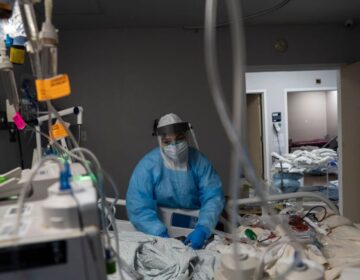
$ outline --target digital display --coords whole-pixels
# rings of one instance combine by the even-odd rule
[[[21,270],[36,268],[45,266],[49,266],[61,264],[66,263],[67,259],[67,243],[62,240],[58,241],[54,241],[42,243],[38,243],[15,246],[3,248],[0,249],[0,273]]]

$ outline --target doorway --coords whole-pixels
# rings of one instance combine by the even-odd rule
[[[247,141],[249,152],[249,156],[254,165],[256,173],[260,178],[264,179],[265,175],[264,169],[264,156],[263,117],[263,99],[262,101],[263,93],[248,93],[247,96]]]
[[[320,153],[320,148],[327,148],[338,152],[338,94],[337,90],[317,90],[315,91],[295,91],[287,93],[288,142],[288,152],[295,156],[295,152],[303,155],[303,160],[312,160],[319,159],[318,153]],[[304,178],[303,184],[307,187],[318,186],[327,186],[330,184],[334,184],[338,186],[338,168],[329,168],[328,173],[322,172],[320,167],[314,167],[303,174]]]
[[[287,99],[288,125],[288,151],[289,153],[293,152],[301,147],[318,147],[318,148],[322,147],[328,143],[337,143],[338,133],[338,113],[337,106],[338,95],[336,90],[332,90],[330,91],[303,91],[287,92]],[[337,145],[331,148],[337,150]]]

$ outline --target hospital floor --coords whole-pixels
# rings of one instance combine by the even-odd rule
[[[307,186],[325,186],[327,183],[326,175],[317,176],[306,174],[304,176],[304,185]],[[333,174],[329,174],[329,179],[330,181],[337,180],[337,175]]]

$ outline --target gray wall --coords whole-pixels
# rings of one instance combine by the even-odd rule
[[[19,161],[19,152],[17,143],[10,143],[9,140],[9,132],[7,131],[0,131],[0,155],[1,163],[0,174],[6,173],[8,171],[16,167],[20,166]]]
[[[288,93],[288,113],[289,139],[296,141],[303,141],[317,139],[322,139],[327,137],[330,139],[338,135],[338,126],[337,122],[338,118],[337,111],[337,91],[322,91],[320,92],[292,92]]]
[[[327,92],[292,92],[288,94],[288,114],[289,136],[293,141],[304,141],[318,139],[324,139],[328,133],[327,132],[327,104],[326,99]]]
[[[208,91],[203,58],[203,33],[176,29],[116,29],[112,30],[70,30],[61,32],[60,63],[61,70],[70,74],[74,95],[63,102],[70,105],[79,103],[85,107],[85,128],[88,138],[86,145],[97,153],[104,166],[115,178],[124,195],[130,174],[137,161],[157,143],[150,137],[152,120],[162,114],[173,111],[194,123],[201,149],[214,163],[227,186],[229,154],[228,143],[218,119]],[[294,66],[349,63],[358,59],[357,44],[360,48],[359,29],[348,30],[339,25],[330,25],[318,26],[251,26],[247,28],[247,59],[250,69],[268,68],[273,69],[276,64],[287,68]],[[220,62],[225,85],[228,90],[231,84],[231,54],[229,30],[219,29],[218,40]],[[296,75],[288,80],[283,80],[283,86],[308,87],[316,72],[295,83],[291,82]],[[286,53],[280,54],[274,51],[273,44],[276,38],[285,38],[290,46]],[[320,73],[325,86],[336,86],[335,74],[331,74],[329,80]],[[268,84],[269,93],[276,94],[270,88],[282,88],[277,81],[276,84]],[[249,89],[260,89],[265,87],[250,82]],[[282,112],[284,104],[272,105],[269,114],[278,106]],[[271,128],[267,126],[268,131],[272,137]],[[275,148],[268,148],[268,154]],[[269,101],[274,98],[269,94]]]
[[[114,178],[124,196],[130,176],[136,164],[144,154],[157,145],[156,139],[151,136],[153,119],[169,112],[177,113],[185,120],[192,121],[202,151],[208,156],[222,176],[226,185],[228,164],[228,143],[216,114],[208,89],[203,60],[202,37],[199,33],[171,29],[167,30],[135,30],[116,30],[74,31],[63,32],[61,37],[60,60],[60,72],[65,72],[69,74],[72,86],[72,96],[60,101],[62,106],[80,105],[84,107],[84,129],[87,133],[87,142],[82,143],[97,155],[105,168]]]
[[[306,68],[310,65],[333,64],[339,64],[355,62],[360,59],[360,36],[360,27],[358,26],[352,29],[347,29],[341,24],[331,24],[329,25],[291,25],[283,26],[279,25],[269,26],[251,26],[247,27],[247,52],[248,64],[257,69],[261,66],[278,65],[285,65],[290,68],[295,65]],[[287,40],[288,44],[288,51],[284,53],[276,53],[273,47],[274,41],[279,38],[283,38]]]
[[[73,94],[56,104],[62,107],[78,104],[85,107],[84,127],[88,140],[84,144],[96,153],[106,169],[115,177],[123,196],[130,175],[137,161],[150,149],[157,144],[151,136],[152,119],[168,112],[175,112],[194,123],[202,151],[209,156],[227,184],[228,156],[228,142],[224,135],[209,94],[205,73],[203,57],[203,33],[178,29],[130,29],[84,30],[60,30],[60,72],[67,72],[71,79]],[[305,68],[324,64],[328,65],[348,63],[359,59],[360,40],[359,28],[348,30],[339,25],[312,25],[298,26],[251,26],[247,28],[247,59],[250,70],[267,69],[282,69]],[[219,54],[225,86],[229,90],[231,83],[231,53],[229,33],[228,29],[219,29]],[[13,160],[16,156],[16,149],[4,139],[4,133],[0,132],[2,158]],[[290,46],[286,53],[281,54],[274,52],[273,43],[276,38],[286,38]],[[258,82],[251,83],[250,89],[265,88],[260,76]],[[273,106],[269,111],[283,111],[283,102]],[[271,83],[271,78],[268,84],[275,89],[268,92],[276,95],[275,90],[282,87]],[[0,163],[0,171],[9,169],[7,163]],[[271,133],[271,122],[265,130]],[[268,148],[270,153],[274,148]]]

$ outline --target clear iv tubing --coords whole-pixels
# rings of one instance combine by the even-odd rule
[[[140,279],[141,277],[134,271],[120,258],[119,253],[120,247],[119,249],[118,231],[117,226],[113,212],[111,210],[115,205],[119,197],[118,190],[114,181],[110,175],[105,171],[101,167],[99,162],[95,155],[89,150],[83,148],[79,148],[82,150],[75,150],[69,151],[65,149],[60,145],[54,141],[55,146],[63,152],[67,154],[71,157],[81,161],[86,169],[87,163],[83,161],[73,152],[82,152],[87,151],[85,153],[89,154],[95,164],[97,168],[98,172],[102,172],[108,180],[115,193],[115,198],[112,204],[108,208],[105,203],[106,210],[110,217],[110,223],[114,229],[116,246],[115,251],[112,247],[109,239],[109,247],[111,247],[114,252],[117,262],[119,270],[119,273],[122,279],[124,279],[120,267],[124,269],[133,279]],[[35,133],[40,133],[44,137],[49,140],[51,140],[49,136],[44,133],[37,131],[33,129]],[[110,239],[108,232],[106,232],[106,236]],[[97,175],[98,178],[103,176]]]
[[[119,198],[119,193],[115,182],[111,176],[105,170],[100,167],[103,175],[109,182],[115,194],[115,198],[114,201],[110,207],[111,208],[114,206]],[[72,151],[74,150],[68,151],[70,150],[65,149],[55,141],[53,142],[54,146],[62,152],[69,156],[70,157],[81,162],[85,167],[86,160],[85,162],[78,156]],[[35,130],[35,129],[28,125],[28,127],[34,131],[36,133],[38,133],[45,138],[50,141],[52,141],[52,140],[49,136],[44,133],[40,131]],[[94,154],[89,150],[87,151],[92,154],[92,158],[97,159],[93,162],[99,162]],[[84,149],[86,148],[82,148],[80,149]],[[99,175],[96,176],[99,177]]]
[[[114,215],[111,209],[117,201],[115,199],[114,203],[109,207],[107,207],[106,204],[104,191],[103,184],[104,179],[101,165],[96,156],[89,150],[81,147],[78,147],[70,151],[73,153],[79,152],[80,153],[85,153],[90,156],[92,160],[95,164],[97,168],[97,171],[99,183],[98,185],[100,193],[102,212],[101,218],[103,226],[108,243],[108,247],[112,248],[109,233],[105,225],[105,219],[107,215],[105,215],[105,207],[107,212],[110,216],[110,221],[113,226],[114,231],[115,235],[115,247],[116,245],[115,254],[116,258],[120,275],[123,279],[120,268],[124,268],[130,275],[134,279],[140,279],[139,275],[124,263],[121,259],[119,255],[120,250],[119,246],[118,231]],[[111,176],[109,180],[112,185],[113,182]]]
[[[1,69],[0,72],[1,70],[0,76],[1,74],[3,85],[4,83],[4,89],[5,87],[8,94],[8,97],[10,104],[14,106],[16,112],[19,112],[19,103],[20,105],[16,83],[13,69],[9,68],[7,69]]]
[[[39,38],[39,32],[37,27],[37,23],[35,13],[32,2],[28,0],[19,0],[19,6],[23,20],[26,34],[29,41],[27,44],[29,44],[30,61],[31,63],[32,69],[37,79],[43,79],[43,73],[41,65],[40,50],[41,52],[41,44]],[[49,131],[51,126],[51,115],[50,113],[48,121]],[[50,110],[49,106],[49,102],[47,102],[48,110]]]
[[[89,150],[85,148],[78,147],[70,151],[66,150],[56,143],[61,150],[66,153],[70,156],[75,158],[79,160],[75,153],[79,153],[83,158],[85,153],[90,156],[96,167],[97,171],[97,176],[98,182],[94,182],[98,191],[101,200],[101,204],[102,214],[100,215],[101,223],[105,231],[105,235],[107,240],[107,246],[112,248],[108,231],[105,226],[105,220],[107,216],[105,213],[105,207],[110,215],[111,223],[113,226],[115,233],[115,239],[116,245],[115,254],[118,265],[120,275],[123,280],[124,278],[121,272],[120,268],[124,268],[130,275],[134,279],[139,279],[139,276],[129,267],[122,261],[119,255],[119,246],[118,233],[117,226],[112,215],[111,209],[116,203],[119,194],[117,189],[113,180],[109,174],[105,173],[115,193],[115,199],[112,205],[108,207],[104,201],[105,197],[103,186],[103,171],[99,161],[95,155]],[[92,173],[86,161],[81,158],[80,159],[88,173]],[[49,138],[45,133],[41,133],[42,136]]]
[[[101,206],[102,214],[100,215],[101,223],[102,227],[105,231],[106,236],[109,243],[110,243],[110,238],[106,229],[106,227],[105,200],[104,188],[103,184],[104,180],[102,170],[100,163],[95,155],[89,150],[85,148],[79,147],[77,147],[70,151],[73,153],[77,153],[84,155],[84,153],[91,157],[92,160],[95,164],[97,170],[96,175],[97,173],[97,179],[95,183],[97,187],[101,201]],[[88,170],[90,170],[86,161],[82,163],[84,164],[84,167]]]
[[[37,79],[44,79],[41,63],[40,52],[41,51],[39,38],[39,34],[36,21],[35,13],[31,1],[27,0],[23,0],[20,2],[20,6],[24,19],[24,23],[26,33],[28,38],[30,38],[30,42],[33,46],[31,59],[35,73],[34,73]],[[48,108],[48,111],[50,111],[48,124],[50,130],[51,124],[51,112],[57,118],[59,122],[63,125],[75,147],[79,147],[78,143],[72,133],[65,124],[62,118],[53,106],[52,107],[51,101],[47,100],[46,104]],[[51,20],[51,15],[49,18],[49,13],[51,14],[52,6],[52,1],[47,1],[46,3],[46,12],[47,20]],[[80,151],[80,158],[85,162],[85,158]],[[49,2],[51,2],[51,7],[49,7]],[[91,170],[86,170],[91,174]]]
[[[41,46],[39,39],[39,35],[36,23],[35,15],[32,3],[27,0],[22,0],[21,5],[23,12],[23,16],[25,16],[27,21],[25,22],[28,24],[25,29],[29,38],[31,38],[32,50],[33,52],[31,58],[33,69],[37,78],[42,80],[44,77],[41,65],[41,60],[40,56]],[[72,133],[65,124],[63,120],[59,114],[48,99],[46,103],[49,111],[50,111],[48,123],[50,130],[51,124],[51,113],[53,113],[56,118],[64,127],[68,134],[70,139],[78,151],[82,162],[89,175],[93,173],[85,160],[84,153],[83,155],[84,150],[80,148],[75,138]],[[99,193],[102,202],[101,205],[101,218],[103,224],[105,220],[105,214],[104,193],[102,184],[103,182],[103,176],[99,174],[99,183],[96,179],[94,183]],[[51,21],[52,1],[45,1],[46,11],[46,19]],[[111,246],[110,242],[110,238],[105,227],[105,233],[107,240],[108,246]],[[54,73],[57,67],[52,67]],[[53,53],[52,59],[57,53]],[[101,167],[99,167],[98,171],[101,172]],[[120,270],[120,262],[118,262],[119,268]],[[117,250],[116,255],[120,254]],[[91,152],[87,154],[93,155]],[[92,157],[95,159],[97,157]],[[96,160],[97,164],[99,162]],[[119,260],[119,257],[116,258]],[[118,245],[117,248],[118,251]]]
[[[45,4],[45,17],[46,21],[51,23],[52,19],[53,2],[52,0],[44,0]]]
[[[102,172],[102,176],[108,180],[115,194],[115,197],[113,202],[109,208],[113,208],[118,200],[120,196],[119,195],[118,189],[115,182],[109,173],[100,167],[102,169],[98,169]],[[71,150],[71,151],[65,149],[55,141],[54,146],[62,152],[66,154],[70,157],[79,161],[80,161],[84,166],[86,162],[85,162]],[[39,133],[42,136],[46,138],[47,140],[51,141],[51,139],[49,136],[42,132],[38,131],[34,129],[30,126],[27,127],[30,127],[35,133]],[[99,162],[95,155],[93,153],[91,158],[95,159],[94,162]],[[88,150],[89,154],[92,151]],[[99,175],[96,176],[99,177]]]
[[[24,23],[25,29],[27,36],[32,44],[34,48],[32,50],[33,52],[31,57],[33,64],[35,73],[34,73],[37,79],[43,79],[44,77],[41,65],[40,50],[41,52],[41,44],[39,40],[39,34],[36,21],[35,13],[33,7],[32,2],[28,0],[20,0],[20,6],[24,19]],[[53,106],[49,100],[45,102],[47,103],[48,111],[50,111],[49,118],[51,121],[51,112],[55,116],[64,127],[68,134],[75,147],[79,147],[78,143],[72,133],[67,127],[64,122],[62,118]],[[47,20],[51,20],[52,5],[52,1],[46,1],[46,14]],[[80,152],[80,156],[84,162],[86,158]],[[49,126],[51,123],[49,120]]]
[[[273,214],[273,210],[268,206],[265,191],[266,187],[257,177],[253,166],[249,158],[248,152],[245,146],[242,142],[229,116],[225,101],[224,102],[223,92],[218,71],[216,48],[215,28],[216,24],[216,10],[217,0],[206,0],[205,27],[205,53],[206,69],[213,99],[221,121],[236,154],[245,174],[249,180],[255,187],[256,192],[261,200],[263,206],[270,215],[270,217],[275,224],[280,224],[291,239],[296,240],[291,232],[285,225],[280,223]],[[239,79],[243,78],[244,72],[242,68],[241,60],[243,47],[241,43],[241,25],[237,0],[228,0],[229,8],[229,13],[232,24],[238,27],[233,29],[233,50],[236,55],[234,61],[235,72]],[[231,178],[231,191],[234,201],[232,204],[232,224],[236,229],[236,224],[233,224],[236,220],[237,211],[235,202],[237,193],[238,181]],[[238,87],[233,89],[239,94],[244,92],[242,87],[239,82]],[[302,248],[296,243],[292,243],[299,253],[302,254]],[[234,253],[237,254],[236,248]]]
[[[32,3],[27,0],[22,0],[20,5],[24,19],[26,33],[31,42],[32,46],[32,63],[35,74],[38,79],[43,79],[43,74],[41,66],[41,60],[40,55],[41,45],[39,41],[39,35],[37,27],[35,15]],[[72,133],[65,124],[63,120],[59,114],[52,105],[50,101],[46,101],[47,106],[49,111],[54,114],[54,115],[62,125],[63,125],[75,147],[80,148],[75,138]],[[84,166],[88,173],[91,174],[91,170],[87,164],[84,156],[81,150],[79,153],[81,160],[84,164]],[[103,192],[97,181],[95,180],[95,184],[98,190],[101,197],[103,196]],[[104,206],[102,203],[102,209],[101,214],[103,218],[104,215]],[[51,125],[51,121],[50,116],[48,123],[50,129]],[[46,11],[49,12],[50,8]],[[107,242],[110,242],[109,238]]]
[[[41,41],[42,48],[41,53],[41,61],[43,78],[48,78],[57,75],[58,70],[57,48],[58,40],[55,28],[52,23],[52,19],[53,1],[51,0],[45,0],[45,21],[43,24],[41,32],[45,32],[51,30],[54,32],[49,38],[42,38]]]
[[[44,158],[39,162],[38,162],[36,166],[33,170],[28,180],[25,185],[22,189],[19,196],[17,204],[16,222],[15,227],[14,233],[17,237],[19,233],[19,232],[22,213],[22,209],[24,208],[25,199],[31,185],[31,183],[35,177],[38,171],[46,161],[52,161],[58,164],[59,166],[60,171],[62,171],[63,167],[62,163],[57,157],[53,156],[49,156]]]
[[[255,280],[261,280],[263,277],[263,271],[265,264],[265,258],[267,253],[279,246],[282,245],[282,246],[286,244],[292,246],[296,251],[297,249],[297,245],[292,242],[286,241],[282,240],[284,241],[277,242],[270,245],[266,249],[263,253],[261,257],[260,262],[255,272]],[[295,265],[298,263],[302,261],[298,259],[294,259],[294,261],[289,267],[283,274],[279,276],[274,278],[274,280],[278,279],[282,279],[288,275],[295,267]],[[297,258],[297,255],[295,255],[295,258]]]
[[[55,147],[60,150],[64,153],[68,155],[68,156],[81,162],[85,168],[88,164],[88,162],[87,161],[83,161],[80,157],[75,154],[77,152],[84,152],[88,154],[92,159],[95,164],[98,171],[97,172],[97,178],[107,178],[115,194],[115,197],[113,202],[109,208],[113,208],[119,198],[119,193],[115,182],[109,173],[108,173],[104,170],[103,170],[96,156],[89,150],[85,148],[79,147],[81,148],[74,148],[79,150],[73,150],[70,151],[65,149],[55,141],[54,144]],[[30,127],[35,133],[39,133],[42,136],[46,138],[47,140],[51,141],[51,138],[49,136],[42,132],[38,131],[34,129],[30,126],[27,126]],[[99,172],[101,172],[101,175],[99,175]]]
[[[15,77],[12,64],[10,61],[7,61],[8,67],[6,67],[3,64],[0,70],[3,84],[6,91],[8,95],[8,97],[10,104],[14,106],[16,112],[19,112],[19,103],[20,105],[19,99],[18,92],[16,84]],[[6,53],[6,48],[5,43],[3,39],[0,39],[0,55],[4,63],[8,57]]]
[[[42,78],[41,69],[41,65],[39,51],[40,53],[41,45],[39,39],[39,35],[35,13],[32,1],[28,0],[19,0],[19,6],[21,14],[23,19],[25,32],[27,37],[29,41],[27,42],[28,46],[28,49],[30,53],[30,58],[32,69],[35,74],[39,79]]]

